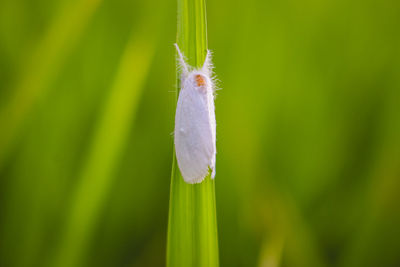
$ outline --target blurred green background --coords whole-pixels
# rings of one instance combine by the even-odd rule
[[[217,161],[216,192],[221,266],[296,266],[315,267],[400,266],[400,2],[393,0],[267,0],[207,1],[208,38],[221,88],[216,99],[217,133]],[[173,146],[175,71],[176,2],[172,0],[147,1],[128,0],[1,0],[0,5],[0,267],[38,266],[42,267],[101,266],[164,266],[165,259],[169,190]]]

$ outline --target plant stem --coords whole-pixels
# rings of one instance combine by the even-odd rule
[[[199,184],[187,184],[184,181],[178,168],[174,150],[171,181],[168,234],[167,255],[167,266],[172,267],[205,266],[210,267],[219,266],[218,245],[216,213],[215,194],[215,181],[208,176]],[[205,7],[205,0],[178,0],[178,23],[177,42],[182,52],[187,58],[187,62],[192,66],[201,67],[204,62],[207,52],[206,12]],[[178,88],[180,88],[180,82],[178,77]]]

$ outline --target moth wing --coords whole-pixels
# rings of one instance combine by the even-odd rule
[[[182,88],[179,95],[176,112],[175,121],[175,146],[178,165],[184,179],[188,183],[198,183],[202,181],[208,173],[210,168],[213,169],[215,164],[215,133],[213,133],[212,120],[216,119],[210,116],[210,111],[209,99],[207,94],[202,93],[189,85]],[[215,110],[212,102],[212,113]]]

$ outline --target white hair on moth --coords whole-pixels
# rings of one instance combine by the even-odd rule
[[[178,68],[181,72],[181,86],[178,99],[175,118],[174,140],[177,162],[182,175],[185,182],[192,184],[202,182],[211,170],[211,177],[215,178],[216,139],[216,127],[214,101],[214,97],[215,89],[212,68],[211,55],[210,51],[207,51],[207,56],[201,68],[195,68],[186,63],[185,58],[176,43],[175,45],[178,55]]]

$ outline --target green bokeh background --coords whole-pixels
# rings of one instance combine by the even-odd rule
[[[285,0],[207,1],[208,41],[212,50],[220,88],[216,101],[217,131],[217,162],[216,191],[220,260],[221,266],[389,267],[400,266],[400,5],[397,0]],[[168,0],[151,1],[123,0],[1,0],[0,5],[0,267],[38,266],[42,267],[109,266],[163,266],[165,262],[169,191],[173,144],[175,73],[176,2]]]

